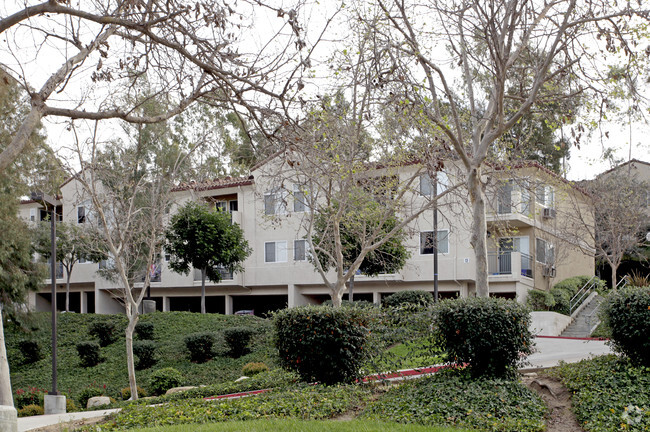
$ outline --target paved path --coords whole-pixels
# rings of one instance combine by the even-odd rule
[[[610,353],[611,351],[604,341],[545,337],[535,337],[537,352],[528,357],[529,364],[525,368],[555,367],[561,360],[568,363],[575,362],[595,356]],[[85,418],[101,417],[117,411],[118,409],[105,410],[54,415],[33,416],[18,419],[18,432],[23,432],[50,425],[68,422]]]

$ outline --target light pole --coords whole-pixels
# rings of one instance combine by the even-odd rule
[[[434,285],[434,301],[437,303],[439,299],[438,278],[438,203],[437,199],[438,191],[438,173],[436,169],[433,181],[433,194],[434,198],[433,213],[433,250],[434,254],[433,259]]]
[[[42,204],[47,211],[51,208],[50,214],[51,224],[51,255],[50,259],[51,267],[51,320],[52,334],[51,338],[52,348],[52,390],[45,395],[44,406],[45,414],[58,414],[66,412],[66,401],[64,395],[60,395],[57,389],[57,314],[56,279],[56,199],[49,195],[39,191],[31,193],[32,200]]]

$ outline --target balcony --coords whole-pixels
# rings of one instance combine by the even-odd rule
[[[527,254],[519,252],[501,251],[496,252],[488,252],[488,272],[489,276],[514,276],[518,279],[521,276],[529,278],[533,278],[533,272],[534,264],[531,256]]]
[[[528,227],[533,226],[534,222],[532,215],[532,201],[529,194],[518,189],[513,189],[510,187],[503,187],[497,194],[495,202],[493,206],[494,211],[487,214],[487,223],[493,223],[504,222],[513,227]]]
[[[220,267],[219,269],[219,273],[221,274],[222,281],[226,281],[233,280],[234,276],[232,271],[230,271],[224,267]],[[194,269],[193,274],[195,283],[196,282],[200,282],[201,280],[201,269]],[[205,281],[208,281],[207,277]]]

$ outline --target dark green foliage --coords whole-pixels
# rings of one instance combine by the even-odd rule
[[[527,305],[534,311],[552,311],[566,315],[570,315],[570,302],[572,298],[591,278],[588,276],[577,276],[562,280],[553,286],[550,291],[546,291],[534,289],[529,291]],[[606,285],[605,281],[596,278],[595,290],[602,293],[605,289]]]
[[[21,340],[18,345],[19,348],[23,355],[24,364],[30,364],[35,362],[43,358],[40,345],[38,341],[32,340]]]
[[[43,406],[44,396],[47,390],[31,387],[26,390],[24,389],[17,389],[14,395],[14,404],[17,410],[29,405],[38,405]]]
[[[542,290],[536,289],[528,290],[527,304],[529,308],[533,311],[545,311],[552,310],[556,303],[555,297],[550,292]]]
[[[403,423],[418,423],[428,425],[450,425],[470,428],[483,431],[522,432],[545,430],[544,416],[546,409],[542,400],[526,387],[515,380],[478,378],[472,378],[467,371],[450,370],[437,373],[430,377],[409,381],[393,388],[376,402],[369,404],[363,413],[363,417]]]
[[[180,372],[173,368],[164,368],[154,372],[151,376],[149,382],[149,389],[151,394],[156,395],[164,394],[169,389],[183,385],[184,377]]]
[[[140,340],[154,340],[154,327],[153,323],[139,321],[136,325],[134,331],[135,336]]]
[[[634,364],[650,367],[650,287],[638,288],[632,287],[612,292],[602,309],[604,320],[611,333],[611,344],[616,351],[628,356]]]
[[[240,357],[248,352],[248,346],[253,334],[252,330],[250,328],[242,327],[226,328],[223,333],[224,339],[229,349],[229,354],[236,358]]]
[[[88,400],[93,397],[101,396],[105,395],[105,390],[95,386],[89,386],[80,391],[77,396],[77,400],[80,406],[85,409],[87,406]]]
[[[451,361],[461,364],[469,363],[473,376],[487,376],[502,377],[515,370],[521,354],[530,354],[533,341],[529,330],[530,316],[526,308],[514,301],[495,298],[467,298],[441,301],[434,309],[434,339],[437,345],[447,353]]]
[[[265,372],[269,370],[268,366],[262,362],[251,362],[243,366],[242,371],[243,375],[248,376],[256,375],[262,372]]]
[[[117,339],[116,328],[114,323],[110,321],[96,321],[89,325],[88,330],[89,334],[94,337],[98,338],[100,347],[105,347],[113,343]]]
[[[169,265],[172,270],[185,274],[189,272],[191,268],[205,269],[207,278],[212,281],[217,282],[223,280],[219,269],[226,268],[233,271],[238,271],[242,269],[241,264],[251,252],[242,230],[238,224],[231,223],[230,213],[210,209],[203,204],[195,202],[189,202],[184,206],[172,217],[169,229],[166,234],[166,241],[165,250],[172,255]]]
[[[230,400],[218,400],[206,401],[199,399],[173,401],[159,406],[148,406],[144,404],[133,404],[122,409],[109,423],[100,425],[101,431],[114,430],[128,430],[138,428],[194,423],[210,423],[226,421],[277,418],[326,419],[342,414],[357,406],[370,396],[370,391],[359,386],[303,386],[299,388],[273,391],[255,396]],[[99,432],[99,427],[91,430]]]
[[[43,407],[38,405],[32,404],[33,405],[28,405],[21,408],[17,410],[17,413],[18,417],[26,417],[39,415],[43,415],[44,413],[44,409]]]
[[[77,350],[80,361],[80,365],[84,367],[92,367],[97,365],[102,361],[100,353],[100,346],[98,342],[92,341],[84,341],[86,342],[81,342],[76,345]]]
[[[360,377],[360,367],[367,357],[370,316],[367,309],[353,308],[340,308],[305,306],[278,311],[274,316],[274,322],[276,334],[276,345],[283,367],[297,372],[305,382],[316,381],[327,384],[343,382],[351,382]]]
[[[201,333],[189,334],[185,339],[185,345],[189,353],[189,357],[192,362],[203,363],[212,358],[213,354],[213,347],[215,339],[213,333],[205,332]]]
[[[383,299],[383,305],[389,307],[398,307],[406,304],[423,305],[429,305],[434,303],[434,298],[431,292],[415,290],[408,290],[395,293]]]
[[[156,342],[149,340],[143,340],[139,341],[135,341],[133,344],[133,351],[134,355],[138,357],[135,367],[139,370],[148,369],[156,363]]]
[[[637,431],[645,431],[650,430],[650,372],[647,367],[634,366],[628,359],[612,355],[606,355],[576,363],[564,364],[547,372],[552,375],[559,377],[572,395],[572,405],[578,421],[585,431],[594,432],[612,432],[624,430]]]
[[[372,302],[361,300],[356,300],[352,302],[348,300],[342,300],[341,305],[341,306],[345,307],[349,306],[354,307],[377,307],[377,305]],[[332,300],[327,300],[322,303],[322,306],[333,306],[333,304]]]

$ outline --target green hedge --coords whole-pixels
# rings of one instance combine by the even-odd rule
[[[233,357],[237,358],[242,356],[248,352],[248,346],[253,335],[253,331],[249,328],[243,327],[235,327],[233,328],[225,329],[223,333],[224,340],[229,348],[229,354]]]
[[[631,287],[612,292],[602,307],[602,315],[607,326],[611,332],[611,344],[615,351],[622,353],[631,359],[634,364],[650,367],[650,287],[637,288]]]
[[[434,303],[434,298],[431,292],[415,290],[406,290],[408,291],[403,291],[390,295],[383,299],[382,304],[387,307],[398,307],[406,304],[417,305],[429,305]]]
[[[467,298],[441,301],[434,309],[434,342],[448,354],[451,361],[458,363],[469,363],[474,376],[483,375],[501,377],[515,370],[521,354],[530,354],[533,342],[529,329],[530,317],[528,310],[522,305],[514,301],[495,298]]]
[[[93,367],[100,363],[102,360],[100,353],[100,343],[93,341],[84,341],[86,342],[81,342],[76,345],[77,350],[80,361],[80,365],[84,367]]]
[[[305,306],[278,311],[273,318],[276,335],[276,347],[283,367],[297,372],[304,381],[316,381],[328,384],[353,381],[360,376],[360,368],[367,356],[370,317],[369,309],[349,307],[343,308],[335,308],[323,306]]]
[[[90,336],[95,336],[99,341],[100,346],[105,347],[111,344],[117,340],[117,336],[116,327],[114,323],[110,321],[97,321],[90,324],[88,329]]]
[[[567,315],[570,315],[570,301],[575,294],[592,278],[588,276],[577,276],[562,280],[553,286],[550,291],[546,291],[534,289],[529,291],[528,295],[527,304],[531,310],[538,311],[551,311]],[[603,293],[606,287],[606,281],[596,278],[595,280],[596,284],[595,289],[599,292]]]
[[[156,342],[149,340],[140,340],[133,342],[133,351],[135,356],[137,356],[137,361],[135,365],[136,369],[140,370],[147,369],[153,366],[156,362]]]
[[[154,395],[159,395],[163,394],[169,389],[183,385],[184,377],[180,372],[173,368],[164,368],[154,372],[150,377],[149,386],[150,393]]]
[[[213,354],[213,348],[215,339],[213,333],[209,332],[204,332],[187,335],[184,340],[185,341],[185,345],[189,353],[189,357],[192,362],[203,363],[212,358]]]

